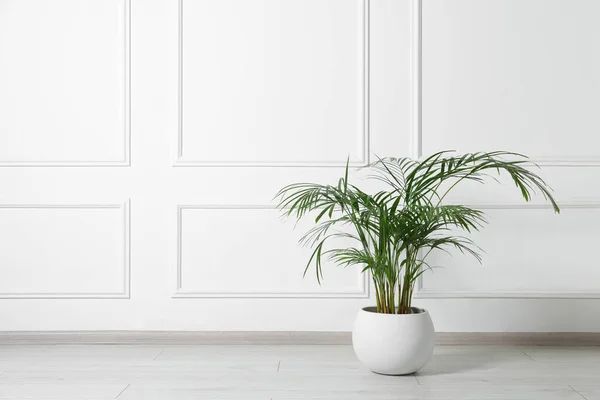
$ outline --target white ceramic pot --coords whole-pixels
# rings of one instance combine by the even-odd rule
[[[410,374],[420,369],[427,363],[433,352],[435,341],[435,329],[429,314],[426,310],[413,308],[413,314],[387,314],[377,313],[375,307],[366,307],[359,311],[355,323],[352,336],[354,350],[359,360],[368,368],[374,372],[387,375],[401,375]]]

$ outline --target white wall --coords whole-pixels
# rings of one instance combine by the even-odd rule
[[[0,0],[0,330],[106,329],[201,330],[350,330],[357,308],[371,303],[368,281],[356,270],[326,269],[324,285],[319,286],[311,274],[301,279],[308,252],[295,244],[308,225],[281,222],[271,198],[285,184],[297,181],[336,182],[348,156],[353,166],[365,165],[374,154],[416,157],[439,149],[476,150],[506,149],[524,152],[539,160],[565,211],[556,217],[539,201],[525,207],[509,184],[463,189],[454,199],[486,209],[493,223],[476,238],[487,251],[482,267],[462,256],[437,260],[448,267],[424,276],[415,303],[430,308],[439,331],[600,331],[600,321],[588,317],[590,309],[600,311],[600,290],[593,260],[600,206],[595,185],[600,157],[595,151],[600,82],[597,78],[600,30],[594,20],[600,6],[591,0],[421,0],[53,0]]]
[[[422,153],[427,154],[439,149],[478,150],[507,149],[528,154],[543,167],[542,175],[553,187],[563,209],[558,217],[538,198],[530,205],[523,204],[510,181],[501,186],[469,187],[456,194],[454,200],[482,207],[492,224],[474,238],[487,252],[482,266],[465,257],[439,258],[433,262],[448,266],[424,277],[417,302],[431,309],[439,329],[452,331],[600,331],[600,320],[585,317],[598,311],[600,294],[595,245],[598,241],[599,192],[594,183],[599,177],[600,156],[596,132],[600,127],[596,110],[600,102],[600,82],[598,78],[600,29],[594,19],[600,10],[600,3],[590,0],[507,0],[489,1],[467,0],[422,0],[421,137]]]

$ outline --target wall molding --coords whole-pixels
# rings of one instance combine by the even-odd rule
[[[545,291],[535,290],[495,291],[474,291],[434,289],[427,289],[424,285],[424,274],[418,278],[414,294],[414,298],[419,299],[461,299],[476,298],[501,299],[600,299],[600,290],[590,291],[585,290],[577,291],[570,290],[564,291],[549,290]],[[552,210],[552,206],[548,204],[527,204],[482,203],[478,204],[466,205],[476,209],[485,210]],[[600,202],[596,201],[568,201],[559,203],[561,210],[577,209],[592,210],[596,210],[600,209]]]
[[[182,289],[182,218],[184,210],[276,210],[276,206],[266,205],[177,205],[177,229],[176,252],[176,259],[174,271],[175,289],[172,298],[269,298],[324,299],[362,299],[369,298],[370,294],[370,282],[368,274],[361,273],[359,268],[356,268],[358,274],[357,279],[358,283],[358,287],[356,291],[303,292],[291,292],[275,290],[264,291],[246,292],[231,291],[225,292],[210,292]]]
[[[82,292],[43,292],[21,293],[0,293],[0,299],[130,299],[130,201],[128,200],[118,204],[12,204],[0,204],[0,209],[117,209],[122,210],[123,216],[124,257],[123,262],[123,292],[111,293],[100,292],[96,293]]]
[[[411,125],[410,138],[412,158],[418,159],[423,156],[423,134],[422,130],[423,112],[423,98],[422,93],[423,71],[423,36],[422,32],[423,20],[423,2],[428,0],[411,0],[411,52]],[[567,155],[563,156],[557,155],[534,155],[530,157],[532,163],[542,166],[567,167],[600,167],[600,156],[579,156]]]
[[[127,166],[131,166],[131,113],[130,98],[131,94],[130,85],[130,49],[131,45],[130,41],[131,31],[131,0],[123,0],[123,8],[122,12],[123,24],[123,90],[124,121],[123,132],[124,152],[122,160],[46,160],[42,161],[22,160],[12,161],[4,160],[0,160],[0,167],[98,167]]]
[[[410,31],[411,35],[410,40],[411,45],[410,62],[411,101],[410,102],[410,124],[409,141],[411,158],[419,160],[422,156],[422,0],[411,0],[410,5]]]
[[[352,345],[352,332],[310,331],[6,331],[0,333],[0,345],[67,345],[76,344],[99,345],[277,345]],[[436,332],[436,345],[498,345],[521,346],[600,346],[600,333],[593,332]]]
[[[183,106],[183,89],[184,85],[183,74],[183,36],[184,0],[178,0],[178,121],[178,129],[173,146],[175,150],[173,166],[180,167],[346,167],[346,160],[298,161],[234,161],[230,160],[214,161],[204,161],[196,159],[189,159],[184,157]],[[361,137],[362,147],[361,159],[349,162],[350,166],[360,167],[369,164],[370,160],[370,75],[369,71],[370,13],[370,0],[361,0],[363,9],[362,30],[362,94],[363,124]]]

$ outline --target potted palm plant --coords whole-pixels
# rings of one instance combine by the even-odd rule
[[[369,172],[367,177],[385,183],[385,190],[370,194],[349,183],[347,166],[337,185],[302,183],[288,185],[277,193],[278,206],[286,216],[298,219],[309,216],[315,218],[315,226],[304,235],[300,242],[314,249],[305,270],[314,267],[317,279],[321,282],[323,261],[327,260],[344,267],[357,266],[370,275],[373,282],[376,305],[359,310],[353,330],[353,345],[357,356],[368,368],[377,373],[393,375],[410,374],[423,367],[433,352],[435,333],[431,317],[427,311],[412,305],[413,288],[419,276],[432,267],[426,261],[432,251],[454,249],[474,257],[481,262],[479,248],[467,237],[460,235],[461,231],[468,233],[479,230],[487,222],[482,211],[461,205],[445,204],[444,199],[459,183],[469,181],[483,183],[494,174],[505,173],[511,178],[526,202],[538,192],[550,203],[556,213],[560,211],[550,189],[542,179],[526,167],[534,165],[523,155],[502,151],[466,154],[457,157],[444,150],[419,161],[406,158],[383,158],[365,167]],[[337,237],[351,241],[355,246],[338,248],[332,245]]]

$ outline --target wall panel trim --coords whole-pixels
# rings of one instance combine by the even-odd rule
[[[70,292],[66,293],[62,292],[5,293],[0,293],[0,299],[130,299],[130,201],[128,200],[119,204],[20,204],[0,204],[0,209],[115,209],[122,210],[123,214],[123,225],[122,225],[124,241],[124,255],[122,271],[123,284],[123,292],[110,293]]]
[[[182,216],[184,210],[276,210],[276,206],[266,205],[177,205],[177,225],[176,258],[174,273],[175,289],[172,298],[287,298],[310,299],[318,298],[329,299],[341,298],[354,299],[360,299],[369,298],[370,294],[370,283],[369,276],[361,272],[359,268],[355,268],[358,274],[357,278],[358,286],[356,291],[347,291],[311,292],[292,292],[276,290],[249,292],[228,291],[220,292],[210,292],[190,290],[182,290]]]
[[[413,158],[418,159],[423,156],[423,134],[422,130],[423,120],[423,97],[422,93],[423,71],[423,36],[422,32],[423,22],[426,17],[423,14],[423,3],[428,0],[411,0],[412,11],[411,16],[411,58],[411,128],[410,136],[411,142],[411,153]],[[542,166],[575,167],[600,167],[600,155],[591,157],[587,156],[559,155],[544,155],[538,154],[529,157],[533,163]]]
[[[298,161],[233,161],[229,160],[217,161],[206,161],[184,158],[183,123],[183,92],[184,88],[183,69],[183,45],[184,41],[183,22],[184,0],[178,0],[178,91],[178,128],[173,145],[175,150],[173,166],[182,167],[346,167],[346,160]],[[362,101],[363,123],[361,139],[362,143],[362,152],[360,161],[350,161],[349,166],[364,166],[370,163],[370,79],[369,67],[370,63],[369,43],[370,39],[370,0],[361,0],[363,9],[362,28]]]
[[[410,59],[410,79],[411,85],[410,118],[410,124],[409,141],[411,158],[418,159],[422,156],[422,0],[411,0],[410,29],[411,34],[410,41],[411,48]]]
[[[414,292],[414,298],[419,299],[460,299],[477,298],[500,299],[507,299],[511,298],[520,299],[600,299],[600,289],[596,291],[589,291],[585,290],[577,291],[560,291],[552,290],[544,291],[540,290],[496,291],[473,291],[434,289],[427,289],[424,285],[424,275],[421,275],[417,281],[416,289]],[[482,210],[552,210],[552,206],[548,204],[505,204],[484,203],[467,205],[469,207]],[[600,209],[600,202],[596,201],[570,201],[568,202],[558,202],[559,206],[562,210],[574,209],[595,210]]]
[[[131,0],[123,0],[124,4],[123,13],[123,34],[124,38],[123,47],[123,100],[124,109],[123,111],[124,119],[123,134],[124,152],[122,160],[56,160],[34,161],[28,160],[14,161],[0,160],[0,167],[95,167],[130,166],[131,162],[131,131],[130,80],[130,49],[131,45],[130,41],[131,29]]]

